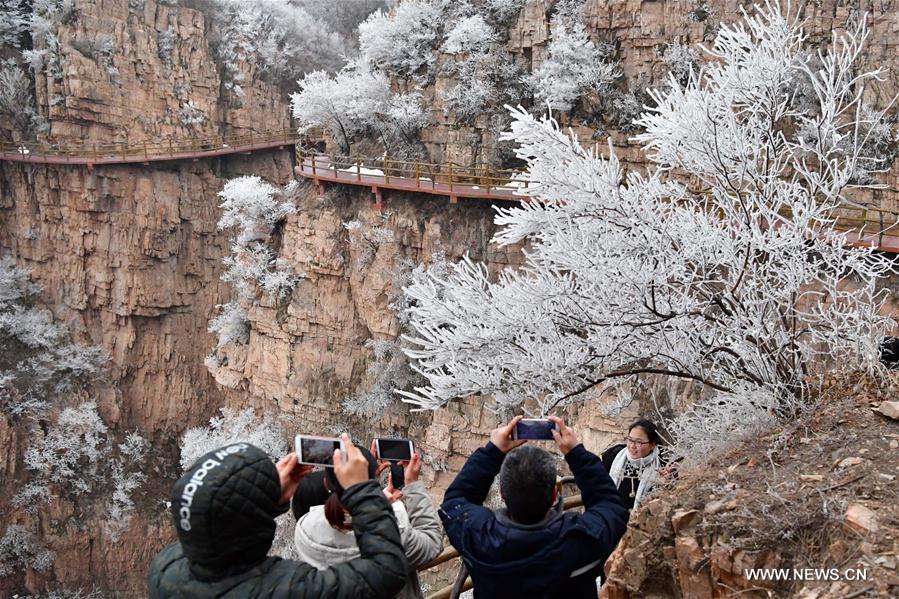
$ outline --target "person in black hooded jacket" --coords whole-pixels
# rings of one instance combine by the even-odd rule
[[[581,490],[585,511],[580,513],[564,513],[555,489],[556,468],[554,459],[544,450],[534,447],[518,447],[525,442],[510,439],[512,431],[521,417],[516,417],[507,425],[494,430],[486,446],[475,451],[445,493],[440,513],[450,543],[458,550],[471,575],[476,599],[596,598],[599,569],[625,532],[628,516],[615,487],[598,457],[585,449],[572,431],[560,418],[550,417],[557,425],[554,437]],[[507,507],[494,512],[482,506],[497,473],[500,477],[500,493]]]
[[[344,434],[348,460],[344,464],[339,451],[334,452],[335,473],[345,489],[342,500],[352,516],[352,523],[361,555],[358,559],[321,571],[305,563],[267,556],[275,534],[275,517],[285,512],[299,480],[311,470],[299,465],[295,454],[289,454],[275,465],[263,451],[247,443],[237,443],[211,452],[200,458],[174,486],[171,509],[179,541],[161,551],[150,564],[149,593],[152,599],[234,598],[297,599],[306,598],[359,599],[392,597],[403,587],[406,576],[406,564],[402,542],[393,511],[376,482],[368,479],[368,463]]]

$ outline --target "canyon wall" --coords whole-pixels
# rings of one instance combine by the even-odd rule
[[[258,301],[249,312],[251,331],[248,344],[224,348],[225,359],[209,370],[203,362],[216,341],[206,328],[218,305],[231,300],[232,288],[220,280],[223,259],[230,251],[228,234],[217,230],[219,193],[227,179],[249,173],[281,185],[292,177],[292,153],[274,150],[192,162],[87,168],[0,163],[0,253],[13,255],[44,286],[39,301],[70,326],[79,341],[101,345],[110,352],[109,380],[98,398],[103,419],[118,429],[137,428],[159,448],[154,480],[141,490],[138,515],[117,542],[104,535],[99,521],[79,519],[79,506],[60,498],[35,515],[3,505],[4,521],[33,527],[57,558],[47,574],[26,569],[0,583],[0,592],[44,589],[48,583],[72,588],[97,586],[130,597],[143,597],[147,562],[174,534],[161,505],[177,467],[176,439],[187,427],[205,422],[223,406],[253,406],[282,416],[293,430],[335,432],[345,428],[360,436],[384,433],[409,434],[427,456],[426,480],[437,499],[472,450],[481,445],[499,418],[474,400],[462,401],[434,414],[413,414],[401,405],[390,406],[377,418],[354,417],[343,408],[346,399],[372,386],[370,340],[392,340],[400,328],[391,306],[405,269],[442,253],[450,261],[465,255],[488,262],[491,273],[521,262],[520,248],[496,248],[488,243],[495,229],[488,204],[385,191],[384,211],[375,210],[371,193],[363,189],[319,189],[302,182],[295,214],[287,218],[279,235],[278,253],[302,278],[287,299]],[[210,136],[289,127],[287,98],[248,63],[242,65],[244,98],[235,98],[212,54],[203,12],[156,1],[87,0],[77,3],[78,18],[59,26],[62,75],[37,77],[37,104],[51,126],[45,137],[60,145]],[[658,84],[667,71],[661,55],[667,42],[708,40],[716,22],[738,15],[737,2],[587,0],[587,22],[596,39],[617,40],[627,86]],[[899,15],[895,2],[799,2],[816,39],[822,39],[864,10],[871,13],[872,33],[866,60],[889,66],[896,64]],[[434,159],[472,163],[495,142],[497,132],[477,127],[458,127],[448,118],[422,132]],[[537,64],[547,43],[547,1],[529,0],[511,31],[509,44]],[[589,448],[597,452],[621,436],[623,423],[637,414],[636,406],[615,419],[604,415],[596,404],[587,404],[570,412]],[[24,479],[20,454],[24,442],[4,419],[0,424],[0,455],[5,485],[0,498],[9,499],[10,485]],[[114,49],[108,65],[91,57],[84,42],[108,34]],[[642,162],[623,132],[610,130],[618,150],[628,163]],[[896,209],[897,166],[886,179],[893,189],[880,195],[883,206]],[[881,105],[899,89],[897,69],[874,100]],[[206,119],[182,119],[189,102]],[[390,233],[371,240],[362,233],[377,228]],[[588,139],[593,129],[575,127]],[[169,38],[172,49],[159,48]]]

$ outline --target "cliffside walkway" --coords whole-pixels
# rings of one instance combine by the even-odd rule
[[[487,165],[463,166],[452,163],[440,164],[394,160],[386,157],[377,160],[329,156],[303,150],[298,147],[295,171],[298,176],[311,179],[320,187],[326,182],[369,187],[374,194],[376,206],[380,209],[383,202],[382,189],[401,190],[447,197],[452,204],[460,198],[521,202],[529,199],[520,193],[527,191],[528,181],[515,171],[494,169]]]
[[[333,156],[304,150],[298,146],[295,171],[297,176],[310,179],[322,189],[326,183],[369,187],[374,195],[376,209],[383,209],[383,189],[390,189],[448,197],[451,203],[456,203],[459,198],[517,202],[528,201],[528,181],[523,174],[515,171],[494,169],[487,165],[464,166],[451,163],[439,164],[393,160],[387,157],[376,159]],[[899,253],[899,213],[874,207],[864,209],[847,207],[838,217],[838,228],[846,230],[849,245],[856,247],[871,247],[884,252]]]
[[[0,143],[0,160],[16,162],[42,164],[83,165],[90,169],[96,165],[125,164],[167,161],[190,160],[234,154],[244,154],[267,149],[294,146],[300,139],[295,130],[285,129],[232,136],[220,136],[200,138],[170,138],[146,141],[130,141],[114,143],[88,143],[62,146],[50,143]]]

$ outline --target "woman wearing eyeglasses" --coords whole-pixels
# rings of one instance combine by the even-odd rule
[[[648,420],[641,419],[630,425],[624,444],[614,445],[603,453],[601,458],[603,463],[617,487],[624,505],[630,510],[637,507],[659,481],[669,476],[670,472],[659,452],[659,445],[662,441],[655,424]]]

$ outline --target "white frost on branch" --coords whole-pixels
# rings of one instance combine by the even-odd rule
[[[551,119],[537,120],[522,109],[514,110],[512,130],[503,137],[517,143],[517,156],[528,163],[531,202],[497,210],[497,245],[528,241],[524,266],[490,278],[485,266],[465,258],[446,273],[417,272],[406,289],[410,330],[406,352],[428,383],[402,395],[419,408],[432,409],[471,394],[490,395],[502,407],[537,398],[545,413],[590,391],[597,397],[613,389],[618,379],[661,375],[697,381],[726,401],[758,392],[772,396],[779,416],[791,413],[808,397],[809,385],[820,370],[845,368],[879,373],[878,342],[896,323],[878,312],[887,294],[876,283],[895,269],[890,261],[868,249],[847,247],[845,234],[835,227],[835,211],[844,204],[865,147],[860,106],[866,83],[878,80],[880,71],[861,72],[858,61],[867,30],[863,23],[835,41],[815,71],[803,61],[805,36],[799,24],[770,3],[735,26],[723,26],[709,52],[712,60],[683,87],[672,77],[667,88],[651,92],[656,104],[638,120],[646,132],[636,137],[654,166],[645,174],[623,170],[610,144],[608,159],[586,150]],[[808,112],[792,106],[791,81],[799,72],[809,78],[817,94],[818,110]],[[811,122],[821,134],[813,143],[792,134]],[[682,172],[693,177],[688,187]]]
[[[181,468],[186,471],[202,456],[208,452],[223,446],[239,442],[245,442],[255,445],[267,453],[274,459],[279,459],[286,450],[285,435],[278,421],[269,415],[257,416],[254,408],[246,408],[238,412],[226,407],[221,409],[221,415],[210,419],[208,426],[191,428],[186,431],[181,442]]]
[[[379,69],[397,77],[412,78],[424,84],[433,76],[433,67],[436,61],[436,52],[439,42],[442,17],[440,3],[429,0],[406,0],[395,7],[391,13],[379,11],[372,14],[358,26],[360,54],[361,61],[371,69]]]
[[[376,136],[382,141],[386,150],[391,151],[398,147],[407,148],[414,145],[418,132],[427,122],[427,115],[421,104],[421,95],[415,92],[402,94],[393,94],[386,74],[353,63],[332,77],[329,73],[318,71],[309,74],[298,82],[301,91],[291,95],[293,114],[299,124],[300,134],[316,127],[323,129],[332,136],[344,154],[348,154],[353,137],[364,134]]]

